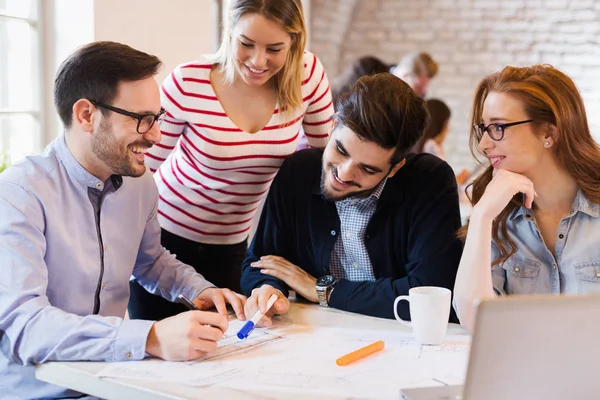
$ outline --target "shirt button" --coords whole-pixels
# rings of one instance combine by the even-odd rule
[[[356,262],[354,265],[353,263],[353,268],[358,269],[359,267],[359,266]]]
[[[555,262],[553,265],[554,270],[555,269],[557,268],[557,264]]]
[[[107,245],[103,245],[105,246],[103,247],[106,252],[107,249]]]
[[[348,238],[352,236],[353,235],[349,232],[346,232],[345,236]]]
[[[101,189],[102,187],[102,183],[97,183],[96,186],[96,188]]]
[[[127,353],[126,356],[129,360],[130,359],[134,357],[133,356],[131,353]]]
[[[531,215],[530,214],[526,214],[525,217],[527,219],[531,219]]]
[[[333,237],[334,236],[336,235],[336,231],[335,230],[331,230],[330,233]]]
[[[106,285],[107,287],[106,283],[103,283],[101,287],[102,289],[106,289]]]
[[[353,205],[357,204],[356,203],[356,200],[354,200],[350,203]]]
[[[564,235],[563,234],[559,234],[559,239],[563,239],[564,237]]]
[[[515,267],[514,270],[515,272],[519,272],[520,270],[520,268],[519,267]]]
[[[599,271],[596,275],[599,279],[600,277],[600,273]]]

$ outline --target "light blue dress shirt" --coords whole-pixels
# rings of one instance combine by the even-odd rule
[[[157,209],[158,194],[153,178],[149,172],[138,178],[113,176],[105,184],[89,173],[76,161],[66,144],[64,135],[50,144],[43,155],[29,157],[0,174],[0,398],[5,399],[76,397],[76,392],[35,380],[35,364],[56,360],[68,361],[73,360],[115,361],[138,360],[145,357],[146,340],[153,321],[123,320],[129,297],[129,282],[131,275],[149,291],[173,301],[181,293],[192,299],[206,288],[213,286],[192,268],[178,261],[161,246]]]
[[[365,244],[365,233],[369,222],[376,210],[377,202],[388,178],[385,178],[368,197],[356,198],[351,197],[335,203],[340,221],[340,231],[330,257],[330,272],[337,280],[344,279],[352,281],[375,281],[372,265]]]
[[[569,214],[562,219],[558,228],[554,254],[548,250],[537,227],[534,215],[531,211],[523,207],[516,209],[507,219],[507,229],[518,248],[517,252],[503,263],[497,265],[492,268],[493,287],[497,294],[527,294],[558,293],[575,294],[600,293],[600,205],[590,202],[579,189]],[[499,256],[498,247],[492,244],[492,261]]]

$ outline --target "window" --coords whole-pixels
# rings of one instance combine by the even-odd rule
[[[39,151],[41,140],[41,118],[42,102],[39,0],[0,0],[0,160],[3,154],[7,155],[13,163],[27,155]]]

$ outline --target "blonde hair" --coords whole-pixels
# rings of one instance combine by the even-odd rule
[[[293,110],[300,107],[303,102],[301,90],[304,68],[303,56],[306,43],[306,31],[303,10],[301,0],[231,0],[228,10],[220,46],[216,54],[210,58],[212,62],[219,64],[226,83],[234,83],[235,69],[232,60],[232,31],[240,19],[246,14],[258,14],[269,20],[276,22],[292,37],[292,43],[285,63],[281,70],[273,77],[277,94],[277,99],[280,113],[289,114]]]
[[[418,76],[425,76],[430,79],[436,76],[439,68],[437,64],[430,54],[423,52],[414,52],[408,54],[399,61],[396,67],[404,70],[404,71],[412,73]]]

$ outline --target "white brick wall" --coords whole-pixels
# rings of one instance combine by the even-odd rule
[[[548,63],[564,71],[575,81],[584,98],[591,130],[596,139],[600,139],[600,0],[312,0],[311,7],[312,51],[320,57],[330,78],[334,77],[349,63],[362,55],[374,55],[389,63],[395,63],[407,52],[418,50],[428,51],[440,64],[440,73],[432,82],[428,96],[440,98],[447,102],[452,110],[450,133],[445,145],[449,163],[457,170],[474,165],[468,147],[470,108],[475,87],[482,77],[498,70],[508,64],[522,66],[537,63]]]

